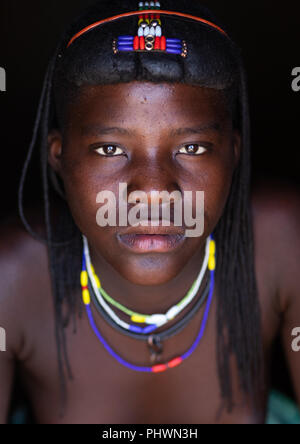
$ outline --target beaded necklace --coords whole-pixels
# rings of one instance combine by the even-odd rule
[[[114,322],[100,305],[90,284],[88,286],[91,296],[91,298],[97,310],[109,325],[117,331],[131,338],[147,342],[150,353],[150,359],[152,364],[160,361],[163,350],[163,341],[172,337],[182,331],[186,325],[190,322],[203,305],[208,295],[210,286],[208,280],[203,293],[194,306],[184,317],[175,324],[162,332],[147,335],[139,334],[124,329]]]
[[[133,370],[143,372],[151,372],[156,373],[166,371],[167,369],[175,367],[179,365],[193,353],[201,339],[204,333],[207,322],[210,307],[214,290],[214,276],[216,263],[215,256],[215,244],[211,237],[210,239],[210,244],[208,266],[210,273],[210,283],[209,294],[205,308],[198,335],[192,345],[183,355],[175,357],[164,364],[160,364],[149,367],[134,365],[125,360],[114,351],[103,337],[100,332],[94,320],[91,308],[91,299],[88,284],[87,264],[85,260],[85,254],[83,254],[82,272],[86,272],[85,274],[81,274],[81,280],[82,288],[82,295],[83,301],[91,327],[98,338],[107,351],[122,365]],[[86,281],[82,279],[82,275],[87,277]]]
[[[205,256],[203,262],[199,275],[185,297],[180,302],[169,309],[166,314],[145,315],[133,311],[120,304],[108,295],[102,287],[99,279],[95,272],[91,262],[88,244],[86,237],[83,235],[83,251],[86,267],[81,273],[81,283],[82,287],[86,287],[89,279],[90,279],[94,291],[99,303],[111,318],[121,327],[130,331],[143,334],[147,334],[154,331],[176,317],[196,296],[203,280],[209,261],[215,251],[215,244],[213,240],[208,238],[206,242]],[[128,324],[117,316],[105,301],[105,300],[113,305],[126,314],[131,317],[131,322],[148,324],[147,328]]]
[[[186,315],[175,324],[168,328],[162,332],[158,333],[142,334],[135,333],[128,330],[124,329],[114,322],[99,303],[97,298],[89,281],[88,287],[91,297],[91,299],[100,315],[107,321],[107,323],[117,331],[131,338],[147,342],[150,337],[160,338],[162,340],[167,339],[171,337],[180,332],[193,317],[202,306],[207,298],[209,292],[210,284],[210,279],[208,278],[204,289],[201,295],[194,306],[192,308]]]

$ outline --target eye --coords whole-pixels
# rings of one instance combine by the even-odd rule
[[[97,153],[103,156],[110,157],[116,156],[124,154],[124,152],[122,149],[115,145],[104,145],[100,147],[99,147],[96,149],[95,150]]]
[[[204,147],[198,144],[188,144],[179,149],[179,153],[193,155],[200,155],[207,151],[207,148]]]

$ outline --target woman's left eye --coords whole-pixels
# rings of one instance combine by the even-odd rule
[[[208,150],[204,147],[198,144],[188,144],[179,149],[179,153],[186,154],[194,155],[198,155],[202,154]]]
[[[115,145],[104,145],[94,150],[100,155],[109,157],[116,156],[123,154],[124,154],[124,151],[122,149]]]

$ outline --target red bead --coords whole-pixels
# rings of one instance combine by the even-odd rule
[[[167,369],[167,365],[163,364],[161,365],[157,365],[152,367],[152,372],[156,372],[154,373],[165,371]]]
[[[159,50],[160,48],[160,37],[157,37],[155,38],[154,49]]]
[[[139,39],[139,46],[140,50],[144,50],[145,48],[145,40],[143,36],[142,35]]]
[[[82,286],[82,290],[88,289],[88,286]]]
[[[163,36],[162,35],[160,45],[160,49],[164,51],[166,50],[166,38],[167,37]]]
[[[136,36],[134,38],[133,44],[133,48],[134,50],[138,50],[139,48],[139,38],[140,37]]]
[[[160,19],[160,15],[161,14],[157,13],[155,18],[158,19]]]
[[[168,367],[171,368],[177,366],[182,362],[182,358],[180,357],[176,357],[178,358],[175,358],[168,363]]]

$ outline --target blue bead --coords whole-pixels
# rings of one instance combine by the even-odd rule
[[[118,47],[117,49],[121,51],[133,51],[133,46],[127,46],[121,45],[123,46],[118,46]]]
[[[166,44],[167,48],[169,48],[182,49],[182,45],[174,44],[168,44],[167,42],[167,46]]]
[[[122,39],[118,38],[118,43],[132,43],[133,41],[133,39]]]
[[[123,42],[118,42],[118,45],[121,46],[133,46],[133,42],[128,42],[130,41],[126,42],[125,41]]]
[[[143,333],[146,334],[150,333],[155,330],[157,329],[157,325],[150,325],[148,326],[143,329]]]
[[[177,54],[181,54],[182,50],[172,49],[174,48],[170,48],[168,49],[167,47],[166,52],[168,53]]]
[[[124,40],[125,41],[118,41],[117,44],[120,45],[133,45],[133,41],[129,41],[128,39],[128,41]]]
[[[134,38],[134,37],[129,35],[123,35],[125,36],[120,36],[119,35],[118,40],[133,40]]]
[[[182,43],[181,39],[173,38],[167,38],[166,41],[168,43]]]
[[[133,40],[129,41],[131,40],[123,40],[116,42],[121,45],[127,44],[128,45],[133,44]]]
[[[137,327],[132,325],[131,324],[129,330],[134,332],[137,333],[142,333],[142,329],[141,327]]]
[[[166,50],[176,50],[182,52],[182,48],[170,47],[167,46]]]

